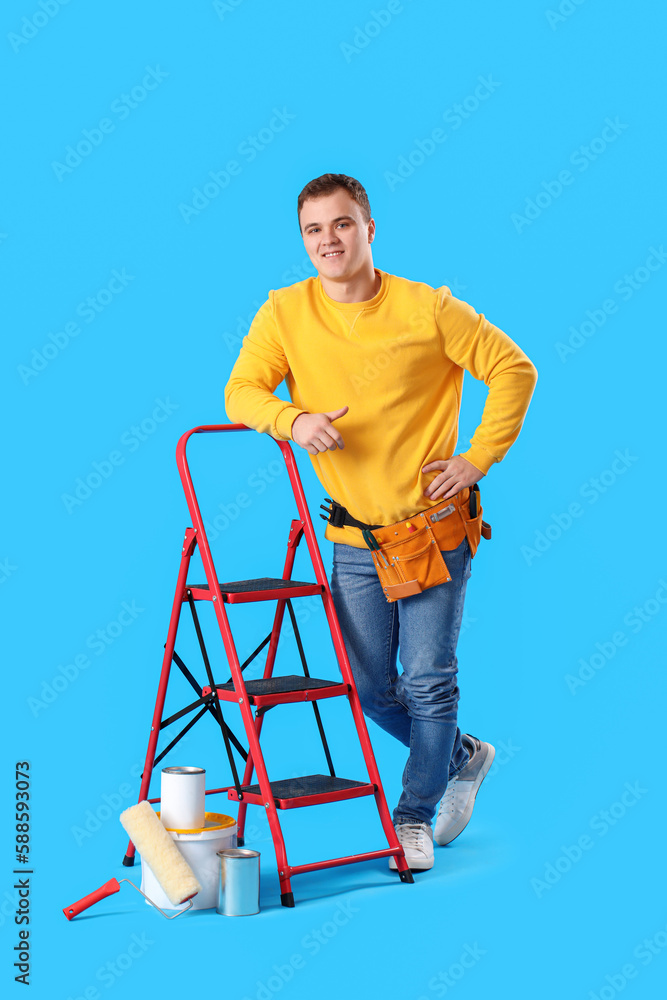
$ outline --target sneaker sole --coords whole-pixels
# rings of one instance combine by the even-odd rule
[[[460,835],[467,825],[471,817],[474,806],[476,795],[481,785],[493,762],[495,755],[495,747],[488,743],[489,748],[489,752],[486,760],[479,773],[469,798],[468,802],[457,826],[453,827],[447,834],[445,839],[439,838],[434,834],[434,842],[441,846],[445,846],[450,843]]]
[[[419,871],[430,870],[434,865],[434,859],[430,859],[430,863],[426,861],[422,862],[424,863],[418,862],[410,865],[410,871]],[[397,870],[397,865],[394,857],[392,855],[389,859],[389,868],[392,870]]]

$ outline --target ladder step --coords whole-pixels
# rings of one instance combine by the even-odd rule
[[[377,788],[374,784],[326,775],[315,774],[270,782],[271,791],[277,808],[285,809],[313,805],[374,794]],[[241,786],[244,801],[251,804],[265,804],[258,783],[247,786]],[[238,801],[238,797],[235,788],[229,788],[227,798]]]
[[[350,692],[350,686],[345,682],[308,677],[301,675],[283,675],[273,677],[245,681],[249,703],[259,706],[264,706],[303,701],[313,701],[327,698],[345,696]],[[218,696],[226,701],[238,701],[238,696],[231,681],[217,686]],[[203,688],[202,695],[210,694],[210,687]]]
[[[244,603],[280,599],[289,599],[300,596],[319,595],[323,592],[321,584],[267,577],[254,579],[219,583],[224,603]],[[190,591],[195,600],[212,600],[209,585],[205,584],[187,585],[186,589]],[[182,600],[187,600],[186,593]]]

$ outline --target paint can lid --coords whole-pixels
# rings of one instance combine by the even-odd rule
[[[205,773],[205,769],[200,767],[178,766],[171,766],[162,768],[162,773],[171,774],[201,774]]]

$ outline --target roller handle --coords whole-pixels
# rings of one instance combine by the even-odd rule
[[[119,880],[113,878],[96,890],[70,906],[66,907],[63,911],[64,915],[70,920],[77,915],[101,900],[121,890]]]

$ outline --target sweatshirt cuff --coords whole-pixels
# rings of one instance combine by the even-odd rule
[[[486,475],[493,464],[499,460],[483,449],[474,445],[467,451],[460,455]]]
[[[278,415],[275,423],[276,429],[281,438],[285,440],[292,440],[291,429],[296,417],[302,413],[307,412],[291,405],[284,408]]]

